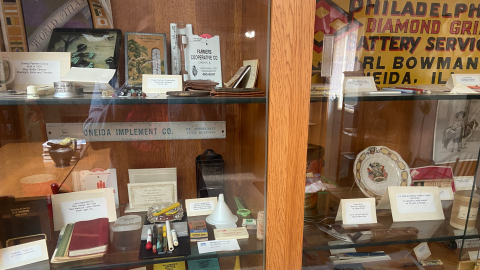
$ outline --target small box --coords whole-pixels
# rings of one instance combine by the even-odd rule
[[[121,217],[116,220],[114,224],[110,226],[110,240],[115,248],[122,250],[130,250],[140,245],[142,226],[143,221],[141,216],[135,215],[127,215]]]

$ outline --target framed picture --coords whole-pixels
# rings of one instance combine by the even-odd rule
[[[115,29],[86,29],[74,28],[70,29],[64,28],[54,28],[52,34],[48,48],[48,52],[71,52],[71,67],[94,68],[117,69],[121,38],[122,35],[121,30]]]
[[[168,74],[167,49],[166,34],[140,33],[127,32],[125,35],[125,77],[128,86],[142,87],[142,75],[145,74],[164,75]]]

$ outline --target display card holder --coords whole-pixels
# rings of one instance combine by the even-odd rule
[[[336,221],[339,220],[343,221],[343,224],[368,224],[377,223],[377,219],[375,205],[375,198],[359,198],[357,199],[342,199],[340,205],[339,211],[337,213]]]
[[[177,202],[177,168],[153,168],[151,169],[128,169],[129,177],[129,184],[127,184],[128,189],[129,203],[126,208],[126,213],[147,211],[149,207],[158,204],[172,203]]]
[[[411,187],[389,186],[384,195],[377,205],[377,209],[391,209],[392,213],[393,222],[408,221],[433,220],[445,220],[438,187]]]
[[[362,76],[360,77],[345,77],[343,85],[343,87],[346,93],[351,93],[368,92],[377,91],[377,90],[374,79],[372,76]]]
[[[164,97],[168,91],[183,91],[182,79],[181,75],[158,75],[142,74],[142,92],[146,93],[147,97],[156,97],[160,95]]]
[[[454,88],[457,84],[461,84],[467,86],[475,86],[480,85],[480,74],[451,74],[445,86],[446,87],[450,89]]]
[[[0,262],[0,269],[8,269],[20,267],[39,262],[47,260],[47,265],[49,257],[45,238],[41,240],[35,241],[23,244],[13,246],[1,249]],[[34,269],[43,269],[39,267]],[[17,268],[20,269],[25,269],[23,268]]]
[[[52,195],[52,206],[54,226],[54,230],[58,231],[68,223],[75,223],[75,222],[107,217],[109,218],[109,222],[114,222],[117,218],[113,189],[111,188],[104,188],[99,189]]]

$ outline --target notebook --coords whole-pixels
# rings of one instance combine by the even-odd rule
[[[108,218],[101,218],[92,220],[76,222],[74,226],[70,243],[68,250],[68,257],[74,257],[95,254],[102,253],[106,252],[108,245],[109,240],[108,238],[109,226],[109,222]]]

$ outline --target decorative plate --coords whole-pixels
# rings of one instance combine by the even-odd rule
[[[384,146],[373,146],[367,148],[358,154],[355,160],[354,169],[355,181],[365,195],[370,198],[374,198],[378,201],[382,198],[388,186],[411,186],[411,181],[410,170],[408,166],[398,153]]]

